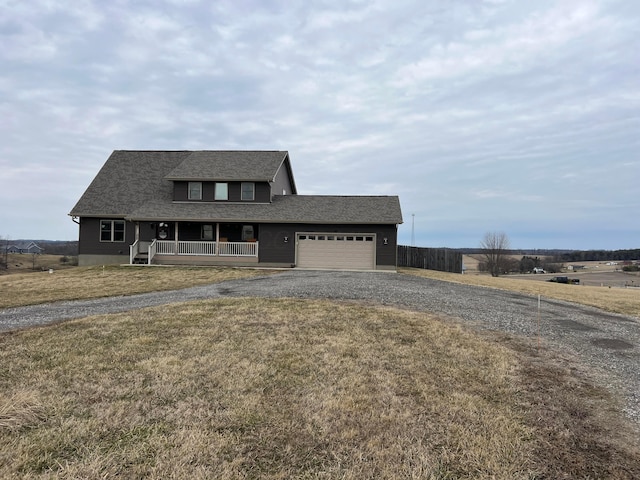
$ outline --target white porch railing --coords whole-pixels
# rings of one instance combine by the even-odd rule
[[[219,242],[218,255],[221,256],[233,256],[258,257],[258,242]]]
[[[134,258],[138,255],[139,251],[139,243],[137,239],[131,246],[130,244],[130,264],[133,264]]]
[[[153,257],[156,255],[157,251],[157,244],[158,240],[154,239],[149,246],[148,251],[148,264],[151,265]]]
[[[175,254],[175,241],[159,240],[153,241],[156,245],[156,249],[155,254],[160,255],[171,255]]]
[[[178,241],[176,250],[176,242],[171,240],[155,240],[149,247],[149,262],[156,255],[191,255],[195,256],[258,257],[258,242],[223,242],[201,241]]]
[[[216,255],[216,242],[206,241],[178,241],[178,255]]]

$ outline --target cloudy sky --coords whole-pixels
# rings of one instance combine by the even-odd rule
[[[313,1],[273,0],[234,1],[188,0],[0,0],[0,237],[75,240],[78,228],[67,215],[113,149],[250,149],[289,150],[299,194],[399,195],[405,223],[399,227],[400,243],[434,247],[477,247],[486,231],[505,231],[514,248],[614,249],[640,248],[640,2],[636,0],[335,0]]]

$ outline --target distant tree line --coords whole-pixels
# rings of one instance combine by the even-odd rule
[[[512,255],[554,256],[558,256],[565,253],[570,253],[574,250],[558,249],[506,249],[507,254]],[[482,248],[457,248],[453,249],[465,255],[469,255],[482,254],[486,251]]]
[[[78,256],[78,241],[52,241],[42,240],[34,242],[44,249],[44,253],[52,255],[74,256]]]
[[[543,258],[527,256],[523,256],[518,263],[518,267],[517,271],[520,273],[528,273],[532,272],[534,268],[540,268],[544,269],[546,273],[559,273],[562,268],[562,262],[558,261],[557,257],[553,257],[550,259],[547,257]]]
[[[618,260],[623,261],[640,260],[640,249],[610,250],[570,250],[534,249],[525,250],[519,249],[508,249],[504,252],[509,255],[540,256],[553,257],[555,262],[559,262],[564,263],[568,262],[595,261],[613,261]],[[460,248],[456,250],[465,255],[480,254],[485,254],[484,248]]]
[[[628,249],[626,250],[598,250],[576,251],[564,253],[560,255],[560,260],[564,262],[609,261],[619,260],[624,261],[636,260],[640,259],[640,249]]]
[[[558,273],[562,271],[563,264],[556,258],[544,258],[528,256],[525,255],[519,260],[510,256],[503,258],[501,264],[501,268],[497,271],[498,275],[495,275],[496,271],[490,269],[490,263],[484,258],[478,265],[478,270],[482,272],[488,272],[495,276],[508,273],[532,273],[534,268],[542,268],[547,273]]]
[[[522,250],[511,250],[508,236],[503,232],[487,232],[481,240],[479,249],[457,249],[462,253],[468,254],[479,253],[482,259],[479,263],[478,270],[488,272],[495,277],[503,274],[513,272],[528,273],[537,271],[538,267],[549,273],[559,273],[564,263],[575,262],[600,261],[636,261],[640,259],[640,249],[568,251],[564,250],[534,250],[534,256],[525,253],[519,261],[514,258],[518,255],[522,255]]]

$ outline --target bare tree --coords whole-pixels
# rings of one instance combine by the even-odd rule
[[[486,232],[480,245],[483,250],[484,261],[487,269],[493,277],[497,277],[508,270],[509,264],[508,251],[510,247],[510,243],[507,235],[503,232]]]

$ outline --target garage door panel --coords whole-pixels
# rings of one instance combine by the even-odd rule
[[[361,269],[375,269],[375,236],[371,234],[367,235],[352,235],[302,234],[298,237],[298,266],[305,268]]]

